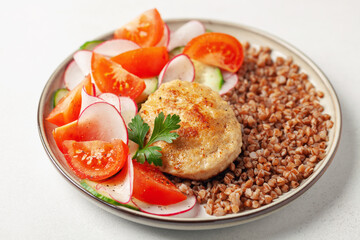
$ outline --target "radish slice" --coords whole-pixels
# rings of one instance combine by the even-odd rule
[[[178,214],[186,212],[190,210],[194,207],[196,203],[196,199],[195,196],[188,196],[187,199],[181,202],[174,204],[166,206],[157,205],[151,204],[146,203],[134,198],[132,200],[135,205],[142,211],[151,214],[161,216],[169,216]]]
[[[121,54],[121,53],[133,50],[140,48],[140,46],[136,44],[136,43],[129,40],[121,39],[112,39],[114,40],[109,40],[102,43],[95,47],[93,51],[96,53],[98,53],[106,56],[111,57]]]
[[[188,56],[184,54],[179,54],[172,59],[166,64],[162,70],[159,75],[159,80],[158,84],[160,87],[160,84],[171,81],[177,79],[190,82],[194,81],[195,75],[195,71],[194,66],[192,62]]]
[[[84,86],[81,92],[81,107],[80,114],[89,106],[93,104],[93,103],[100,102],[105,102],[104,100],[94,96],[90,95],[86,92]]]
[[[121,106],[121,114],[124,119],[126,125],[127,127],[130,121],[134,118],[137,113],[138,109],[137,110],[137,105],[131,98],[127,97],[119,97]]]
[[[196,20],[193,20],[188,22],[172,33],[170,33],[170,40],[168,46],[168,51],[170,51],[175,48],[180,46],[184,46],[192,39],[200,35],[205,33],[206,31],[204,24]]]
[[[121,109],[120,100],[118,96],[114,94],[110,93],[103,93],[98,96],[98,97],[111,104],[120,112],[121,112]]]
[[[95,88],[94,93],[95,91],[95,96],[101,96],[99,95],[103,94],[100,90],[96,84],[94,78],[93,80],[93,76],[91,73],[91,80],[94,85],[94,90]]]
[[[97,97],[96,96],[92,96],[87,93],[83,87],[82,91],[81,96],[82,94],[82,102],[81,109],[80,113],[86,108],[92,104],[98,102],[106,102],[112,105],[120,112],[120,101],[119,97],[114,94],[110,93],[103,93]]]
[[[173,216],[175,218],[194,218],[200,216],[201,213],[203,213],[203,206],[202,206],[199,204],[195,204],[195,206],[190,210],[186,212],[181,213]]]
[[[238,82],[238,75],[236,73],[232,73],[224,70],[221,70],[223,76],[224,82],[224,83],[220,90],[219,89],[219,94],[222,95],[226,93],[235,87]]]
[[[106,102],[95,102],[87,107],[80,115],[78,122],[78,127],[79,135],[82,141],[100,140],[109,142],[114,139],[120,139],[126,144],[128,144],[128,135],[127,128],[123,119],[119,111],[112,105]]]
[[[75,61],[78,65],[82,72],[84,76],[88,75],[91,71],[91,62],[92,52],[87,50],[78,50],[73,56],[73,57]]]
[[[160,47],[165,46],[166,48],[169,44],[170,37],[168,36],[170,36],[170,32],[169,28],[167,24],[164,24],[164,33],[160,41],[156,45],[156,47]]]
[[[126,204],[126,203],[130,202],[132,195],[133,191],[133,187],[134,173],[132,160],[129,155],[127,162],[120,172],[116,175],[107,180],[97,184],[94,189],[100,193],[104,191],[111,198],[116,201],[122,204]]]
[[[71,90],[77,86],[84,78],[84,74],[83,73],[75,61],[74,60],[70,62],[65,71],[64,76],[64,83],[67,89]]]
[[[140,146],[136,143],[130,140],[128,143],[129,151],[129,157],[131,157],[132,158],[135,154],[139,147]]]

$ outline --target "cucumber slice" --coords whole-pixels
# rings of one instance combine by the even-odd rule
[[[95,46],[96,47],[99,44],[105,41],[99,40],[94,40],[92,41],[88,41],[86,42],[82,45],[80,47],[81,50],[93,50]]]
[[[143,91],[141,95],[136,98],[135,101],[137,103],[141,103],[145,101],[151,93],[155,92],[158,86],[158,81],[157,77],[153,77],[153,78],[144,79],[146,86],[145,90]]]
[[[183,53],[184,47],[185,46],[180,46],[182,47],[177,47],[170,51],[169,54],[169,59],[171,59],[175,57],[175,56],[180,54]]]
[[[65,88],[61,88],[61,89],[56,90],[53,96],[52,103],[53,107],[55,107],[59,102],[69,91],[69,90]]]
[[[195,77],[194,81],[200,83],[209,87],[213,90],[218,92],[221,88],[224,82],[224,81],[220,68],[207,65],[200,62],[192,59],[194,65],[195,71]]]
[[[135,205],[130,202],[127,204],[122,204],[110,198],[107,193],[100,193],[95,190],[95,185],[96,187],[97,183],[86,179],[83,179],[80,183],[86,190],[96,197],[104,201],[117,206],[122,206],[135,210],[139,210]]]

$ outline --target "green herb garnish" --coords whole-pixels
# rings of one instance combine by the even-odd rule
[[[129,139],[138,144],[139,148],[133,157],[133,159],[137,159],[138,162],[143,163],[146,161],[150,164],[152,163],[156,166],[162,166],[161,156],[163,155],[159,152],[163,149],[157,146],[150,146],[155,142],[160,141],[164,141],[168,143],[173,143],[171,142],[180,136],[176,133],[171,131],[175,130],[180,128],[180,118],[177,114],[171,115],[167,115],[166,118],[162,111],[155,119],[154,124],[154,128],[151,137],[144,147],[145,137],[150,128],[148,124],[144,122],[142,118],[138,115],[135,116],[129,124],[128,132],[129,136]]]

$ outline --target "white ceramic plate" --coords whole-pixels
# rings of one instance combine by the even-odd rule
[[[212,229],[232,226],[254,220],[270,213],[285,205],[298,197],[313,185],[325,171],[331,162],[333,158],[340,140],[341,126],[341,113],[339,101],[329,81],[317,66],[307,57],[297,49],[280,39],[267,33],[242,25],[209,20],[199,20],[205,24],[207,29],[218,32],[228,33],[242,41],[247,41],[254,45],[268,46],[273,50],[273,54],[287,56],[291,56],[296,64],[298,64],[303,72],[307,73],[310,81],[314,84],[317,89],[325,92],[325,97],[321,99],[321,103],[325,108],[325,112],[329,114],[334,124],[333,128],[329,132],[329,140],[327,149],[327,156],[317,164],[312,175],[308,178],[302,181],[299,187],[288,192],[282,195],[269,204],[253,210],[248,210],[235,214],[230,214],[219,217],[210,216],[206,214],[203,208],[197,204],[194,209],[189,212],[179,216],[164,217],[152,215],[122,207],[114,206],[95,197],[81,186],[78,178],[74,175],[65,162],[64,158],[58,149],[52,136],[51,132],[54,126],[44,120],[51,110],[51,98],[54,91],[63,86],[63,75],[67,65],[72,59],[72,55],[65,59],[55,71],[48,81],[41,96],[38,109],[38,124],[40,136],[45,149],[51,160],[55,166],[60,172],[75,188],[83,193],[86,198],[104,209],[116,215],[129,220],[143,224],[162,228],[192,230],[205,229]],[[177,28],[188,21],[188,19],[183,19],[179,20],[172,20],[166,21],[169,26],[172,30]],[[101,40],[108,39],[113,34],[108,34],[98,39]]]

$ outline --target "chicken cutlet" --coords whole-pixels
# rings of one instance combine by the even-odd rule
[[[230,163],[234,161],[241,151],[242,139],[241,127],[230,105],[220,97],[218,93],[203,85],[179,80],[175,80],[170,82],[162,84],[158,90],[149,96],[148,100],[143,104],[140,111],[140,115],[145,122],[150,125],[150,134],[154,126],[154,121],[157,115],[162,111],[165,115],[172,114],[176,114],[181,117],[180,128],[176,131],[180,136],[172,143],[168,143],[160,141],[153,144],[162,148],[162,165],[160,168],[161,171],[183,178],[195,180],[206,180],[218,174],[227,168]]]

